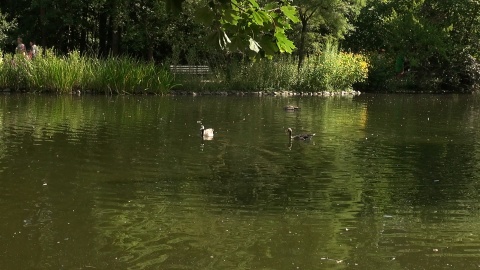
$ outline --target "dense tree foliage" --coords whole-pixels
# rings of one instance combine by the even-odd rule
[[[480,2],[468,0],[454,1],[422,0],[418,1],[396,0],[370,1],[362,11],[358,19],[355,23],[356,29],[347,40],[346,46],[358,51],[382,52],[382,59],[390,59],[390,68],[393,62],[409,61],[408,74],[401,74],[398,66],[396,71],[402,80],[409,81],[415,87],[435,89],[472,90],[477,87],[480,69],[476,59],[479,55],[480,19]],[[380,69],[386,68],[385,63],[380,63]],[[390,78],[392,74],[384,73],[386,79]]]
[[[14,20],[9,20],[5,14],[2,14],[0,11],[0,47],[4,45],[8,38],[8,32],[12,30],[16,27],[16,21]]]
[[[361,9],[365,4],[363,0],[354,0],[350,1],[340,0],[329,0],[325,1],[311,0],[297,0],[293,2],[298,8],[300,23],[296,40],[299,48],[298,53],[299,58],[298,68],[301,68],[305,55],[318,51],[327,39],[340,40],[344,38],[344,35],[354,29],[350,20],[356,17]]]
[[[290,53],[296,48],[284,32],[291,28],[290,22],[297,22],[296,9],[286,1],[258,3],[254,0],[244,1],[233,0],[229,1],[187,1],[111,0],[76,0],[59,2],[54,0],[8,0],[0,2],[0,10],[4,11],[12,18],[18,18],[19,26],[16,33],[10,33],[13,41],[15,35],[23,36],[27,40],[37,39],[42,46],[55,47],[63,52],[76,48],[83,52],[96,52],[100,55],[132,54],[150,59],[169,56],[176,50],[195,47],[199,51],[204,51],[203,44],[220,45],[220,48],[235,52],[259,52],[270,57],[280,51]],[[11,51],[13,44],[6,49]]]

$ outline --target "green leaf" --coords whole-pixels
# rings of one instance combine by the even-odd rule
[[[246,41],[244,37],[240,37],[236,36],[237,37],[232,37],[231,41],[232,41],[229,46],[229,47],[231,50],[235,50],[244,51],[244,50],[247,46],[248,45],[244,42]]]
[[[221,30],[211,33],[208,37],[206,41],[210,44],[217,46],[217,45],[220,46],[221,49],[226,49],[226,48],[231,42],[229,38],[225,32]]]
[[[280,8],[283,14],[289,19],[293,22],[295,23],[299,23],[300,21],[297,16],[297,11],[295,7],[291,6],[283,6]]]
[[[231,9],[236,10],[234,11],[239,11],[238,3],[237,0],[233,0],[229,1],[231,2]]]
[[[276,4],[274,3],[267,3],[264,8],[266,10],[271,10],[276,8]]]
[[[259,4],[254,0],[249,0],[250,4],[255,8],[259,8]]]
[[[291,54],[296,47],[292,41],[288,39],[283,39],[281,40],[277,40],[277,45],[279,48],[280,52],[284,53],[285,52]]]
[[[263,36],[259,42],[263,51],[264,51],[266,56],[272,56],[276,54],[279,50],[279,49],[275,41],[272,36]]]
[[[293,42],[287,38],[285,34],[283,29],[277,27],[275,33],[276,42],[280,52],[282,53],[286,52],[287,53],[292,53],[295,48],[296,48]]]
[[[217,46],[219,44],[218,40],[219,41],[220,36],[218,31],[216,31],[212,32],[212,33],[208,35],[207,39],[207,43],[213,45],[213,46]]]
[[[222,18],[223,21],[222,22],[227,24],[236,25],[237,25],[239,20],[242,17],[238,16],[238,12],[235,11],[231,9],[227,9],[229,10],[225,10],[225,11]]]
[[[259,54],[253,51],[250,50],[246,52],[247,56],[252,60],[255,61],[256,59],[260,59],[259,56]]]
[[[257,25],[263,25],[263,19],[260,13],[254,11],[251,16],[252,22]]]
[[[263,21],[266,22],[271,22],[272,20],[271,16],[266,12],[261,10],[259,11],[258,12],[260,16],[261,16]]]
[[[213,22],[215,17],[213,11],[209,7],[205,6],[200,8],[199,8],[195,11],[194,15],[195,21],[204,24],[208,26],[212,25]]]

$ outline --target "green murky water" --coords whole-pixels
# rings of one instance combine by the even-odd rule
[[[122,97],[3,95],[0,101],[0,269],[478,269],[480,265],[480,96],[366,95],[350,98]],[[317,134],[311,142],[289,141],[285,131],[288,127]],[[201,141],[197,120],[216,130],[212,141]],[[281,109],[286,103],[302,107],[300,112],[286,112]]]

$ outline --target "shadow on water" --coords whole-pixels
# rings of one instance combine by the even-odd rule
[[[100,269],[368,269],[446,269],[451,267],[471,269],[477,266],[479,241],[475,228],[478,223],[479,129],[480,102],[476,96],[364,95],[355,98],[159,97],[67,97],[24,95],[0,96],[0,209],[3,213],[0,219],[0,265],[5,269],[95,268]],[[289,140],[286,130],[289,126],[297,133],[317,133],[311,141]],[[198,121],[216,130],[213,140],[204,140],[200,135]],[[293,112],[282,110],[289,103],[303,108]]]

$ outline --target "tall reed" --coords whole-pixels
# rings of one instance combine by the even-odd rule
[[[278,91],[285,90],[317,92],[324,91],[336,92],[352,89],[353,84],[364,81],[367,77],[369,65],[368,58],[362,55],[339,51],[337,44],[327,43],[322,51],[306,59],[300,71],[297,67],[297,58],[290,56],[278,57],[273,60],[262,59],[255,61],[246,60],[240,61],[232,61],[221,68],[217,68],[207,79],[200,76],[177,76],[177,82],[181,85],[181,89],[194,91],[211,90],[261,91]]]
[[[29,69],[27,70],[28,74],[27,83],[26,87],[33,91],[65,93],[81,89],[82,82],[84,79],[84,73],[88,62],[86,58],[80,56],[79,52],[75,51],[65,56],[56,56],[52,50],[46,50],[43,56],[38,57],[31,61],[27,61]]]
[[[297,81],[296,72],[296,60],[292,57],[284,57],[274,60],[261,59],[254,62],[249,61],[235,62],[229,65],[227,72],[225,76],[228,87],[236,90],[251,91],[266,91],[291,90],[293,85],[295,85]]]
[[[97,92],[109,94],[164,94],[176,86],[180,89],[188,91],[224,91],[228,90],[243,91],[276,91],[283,90],[306,91],[340,91],[351,89],[353,84],[364,81],[368,74],[369,63],[365,56],[340,51],[337,45],[327,43],[323,51],[306,59],[301,69],[297,70],[297,60],[291,56],[279,57],[274,60],[263,59],[255,61],[233,61],[223,64],[216,63],[213,73],[205,76],[201,75],[173,76],[167,69],[149,62],[144,62],[128,57],[109,57],[105,59],[99,59],[95,57],[82,56],[78,51],[74,51],[64,56],[58,56],[51,50],[47,50],[36,58],[31,60],[19,55],[3,57],[0,62],[0,89],[9,88],[31,91],[62,93],[68,93],[76,90]]]
[[[91,64],[86,72],[85,84],[82,88],[89,89],[99,89],[105,93],[126,94],[160,94],[165,93],[171,89],[174,85],[174,78],[166,69],[157,66],[153,63],[147,63],[126,57],[110,57],[104,60],[90,59]]]
[[[31,60],[19,55],[4,57],[0,63],[0,88],[10,88],[31,91],[62,93],[67,93],[78,90],[89,90],[95,92],[122,94],[162,94],[170,90],[174,85],[174,80],[169,71],[152,63],[147,63],[126,57],[110,57],[106,59],[98,59],[93,57],[81,56],[78,51],[74,51],[65,56],[56,56],[52,50],[47,50],[43,53],[38,55],[35,59]]]
[[[26,71],[30,68],[29,64],[25,59],[25,58],[19,55],[8,55],[1,59],[0,66],[0,88],[3,89],[7,88],[15,90],[25,89],[27,81],[28,75]]]

